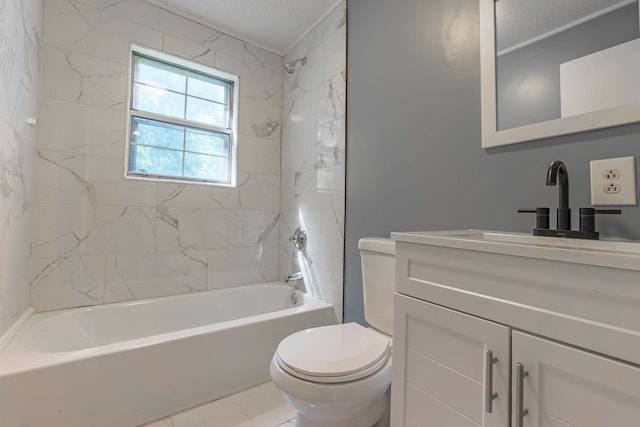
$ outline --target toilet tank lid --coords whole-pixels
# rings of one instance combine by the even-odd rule
[[[383,253],[391,255],[395,255],[395,241],[388,238],[372,237],[367,237],[359,240],[358,248],[361,250],[366,250],[370,251]]]

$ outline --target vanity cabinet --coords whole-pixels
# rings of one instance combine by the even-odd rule
[[[392,411],[392,426],[432,426],[543,427],[588,426],[599,427],[606,426],[627,427],[638,426],[640,418],[640,368],[509,328],[502,325],[402,295],[396,294],[394,298],[394,352]]]
[[[398,235],[396,239],[396,293],[394,297],[394,350],[391,417],[391,427],[446,427],[450,426],[555,427],[632,427],[640,424],[640,271],[628,268],[601,269],[586,260],[584,266],[577,263],[581,257],[571,258],[571,263],[553,259],[553,255],[533,256],[496,245],[476,246],[471,250],[434,239],[422,244],[421,239]]]

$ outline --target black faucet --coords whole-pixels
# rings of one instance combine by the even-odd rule
[[[559,182],[559,203],[557,211],[557,230],[571,230],[571,221],[569,205],[569,183],[566,165],[562,161],[556,160],[550,164],[547,172],[546,185],[551,186],[555,186]]]
[[[580,230],[571,230],[571,217],[569,205],[569,183],[566,165],[562,161],[556,160],[549,165],[547,172],[546,185],[551,186],[559,185],[559,203],[557,211],[557,230],[549,229],[549,208],[545,207],[518,209],[518,212],[531,213],[536,213],[536,228],[532,231],[535,236],[556,237],[561,237],[585,239],[599,239],[599,233],[595,231],[595,221],[594,216],[597,214],[621,214],[621,209],[606,209],[602,210],[591,208],[580,208]]]

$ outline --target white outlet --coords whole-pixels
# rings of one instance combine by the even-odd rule
[[[590,161],[591,190],[591,201],[593,206],[612,205],[636,205],[637,201],[636,190],[635,156],[598,160]]]
[[[618,180],[620,177],[620,171],[617,169],[608,169],[602,174],[605,180],[612,181]]]
[[[619,194],[621,190],[621,186],[614,182],[608,182],[603,188],[604,193],[609,195],[614,194]]]

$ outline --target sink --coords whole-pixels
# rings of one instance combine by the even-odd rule
[[[535,236],[523,233],[475,230],[453,230],[447,231],[404,232],[392,233],[391,237],[396,241],[454,248],[536,258],[635,270],[640,270],[640,242],[628,240],[590,240]]]

